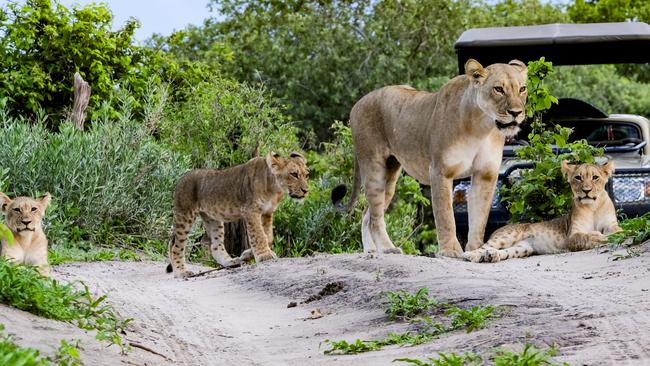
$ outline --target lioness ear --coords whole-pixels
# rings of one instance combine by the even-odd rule
[[[601,166],[600,167],[601,171],[602,171],[609,177],[611,177],[613,174],[615,169],[614,164],[615,163],[611,160],[610,159],[607,163]]]
[[[488,75],[488,71],[477,61],[474,59],[469,59],[465,64],[465,74],[470,77],[471,80],[475,82],[482,83]]]
[[[272,152],[269,152],[267,155],[265,161],[266,159],[267,166],[271,169],[274,174],[280,169],[281,165],[280,155]]]
[[[575,171],[576,167],[575,165],[569,164],[570,163],[566,160],[563,160],[562,162],[561,169],[562,173],[566,176],[564,177],[568,177]]]
[[[291,158],[297,158],[301,160],[305,163],[306,163],[306,160],[303,155],[297,152],[292,152],[290,155]]]
[[[11,203],[13,201],[6,195],[4,193],[0,192],[0,207],[2,212],[6,214],[7,208]]]
[[[526,78],[527,78],[527,66],[521,61],[514,59],[509,62],[508,65],[513,66],[519,70],[522,75]]]
[[[49,192],[43,196],[39,198],[38,199],[44,210],[45,209],[49,206],[49,205],[51,201],[51,196]]]

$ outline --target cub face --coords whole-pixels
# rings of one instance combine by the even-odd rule
[[[305,198],[309,190],[309,171],[306,164],[306,160],[300,153],[292,152],[289,157],[282,157],[277,154],[269,154],[267,157],[267,163],[276,176],[280,184],[283,188],[292,198],[300,200]]]
[[[602,196],[608,194],[605,190],[605,186],[608,180],[614,172],[614,165],[611,160],[604,165],[587,164],[571,165],[565,160],[562,164],[562,171],[566,176],[573,193],[574,200],[582,204],[593,204]]]
[[[513,60],[506,64],[492,64],[485,68],[473,58],[465,63],[465,74],[470,78],[472,86],[477,89],[479,106],[483,112],[490,116],[496,128],[506,137],[513,136],[519,132],[521,123],[525,121],[526,115],[525,106],[528,94],[527,87],[527,66],[519,60]]]
[[[5,217],[6,224],[12,232],[17,234],[33,232],[37,229],[41,227],[43,217],[46,209],[49,205],[51,201],[51,197],[49,193],[41,197],[36,199],[29,197],[18,197],[13,200],[0,191],[0,206]]]

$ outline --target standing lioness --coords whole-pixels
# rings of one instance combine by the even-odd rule
[[[456,235],[452,204],[452,180],[470,176],[472,184],[468,202],[469,220],[468,250],[476,249],[483,244],[484,231],[498,175],[505,138],[516,134],[525,118],[527,67],[516,59],[507,64],[494,64],[484,68],[477,60],[469,59],[465,65],[465,75],[458,76],[448,82],[436,93],[418,91],[406,86],[388,86],[367,94],[353,106],[350,117],[355,154],[355,175],[352,196],[346,209],[351,208],[357,198],[360,182],[364,185],[368,203],[362,222],[362,242],[366,253],[395,253],[401,251],[393,245],[385,229],[384,213],[394,194],[396,182],[402,169],[420,182],[431,186],[432,204],[439,244],[439,255],[458,257],[463,252]],[[345,188],[333,190],[332,199],[337,204],[345,194]]]

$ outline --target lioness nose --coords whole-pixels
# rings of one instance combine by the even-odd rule
[[[308,189],[301,188],[301,190],[304,194],[308,193]]]
[[[588,189],[584,188],[582,189],[585,194],[587,194],[593,190],[590,188]]]
[[[21,222],[25,225],[29,225],[27,224],[31,223],[31,221],[27,221],[23,220]]]
[[[516,118],[518,115],[522,113],[522,110],[518,109],[517,110],[511,109],[512,110],[508,110],[507,113]]]

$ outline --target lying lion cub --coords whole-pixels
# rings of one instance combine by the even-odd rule
[[[49,193],[41,197],[36,199],[28,197],[17,197],[13,200],[0,191],[0,204],[2,211],[5,216],[6,225],[12,232],[14,240],[10,246],[6,238],[2,239],[0,254],[9,260],[16,263],[38,266],[39,272],[45,276],[49,276],[50,272],[50,268],[48,262],[48,241],[42,229],[42,219],[46,209],[50,203],[51,197]]]
[[[174,271],[176,277],[189,277],[192,273],[185,270],[184,253],[188,234],[197,215],[201,216],[207,235],[211,242],[211,252],[216,262],[225,267],[237,265],[243,259],[239,258],[233,259],[226,251],[224,244],[224,222],[235,221],[241,218],[245,221],[246,228],[254,258],[258,262],[276,258],[276,254],[271,250],[273,239],[272,221],[274,212],[286,192],[294,199],[303,199],[308,194],[308,171],[305,158],[300,154],[292,152],[288,158],[275,154],[254,158],[243,164],[223,170],[209,169],[194,169],[181,178],[177,184],[174,195],[174,230],[168,249],[170,264],[167,268],[168,272]],[[247,257],[251,252],[244,252],[241,257]]]
[[[608,194],[604,189],[607,181],[614,171],[614,165],[611,161],[602,166],[590,164],[571,165],[566,161],[562,162],[562,171],[566,176],[573,192],[573,201],[571,210],[568,215],[545,222],[508,225],[494,232],[487,243],[478,249],[464,253],[464,259],[475,262],[496,262],[510,258],[523,257],[535,254],[550,254],[565,251],[577,251],[589,249],[606,242],[607,235],[621,230],[618,225],[614,206]]]

